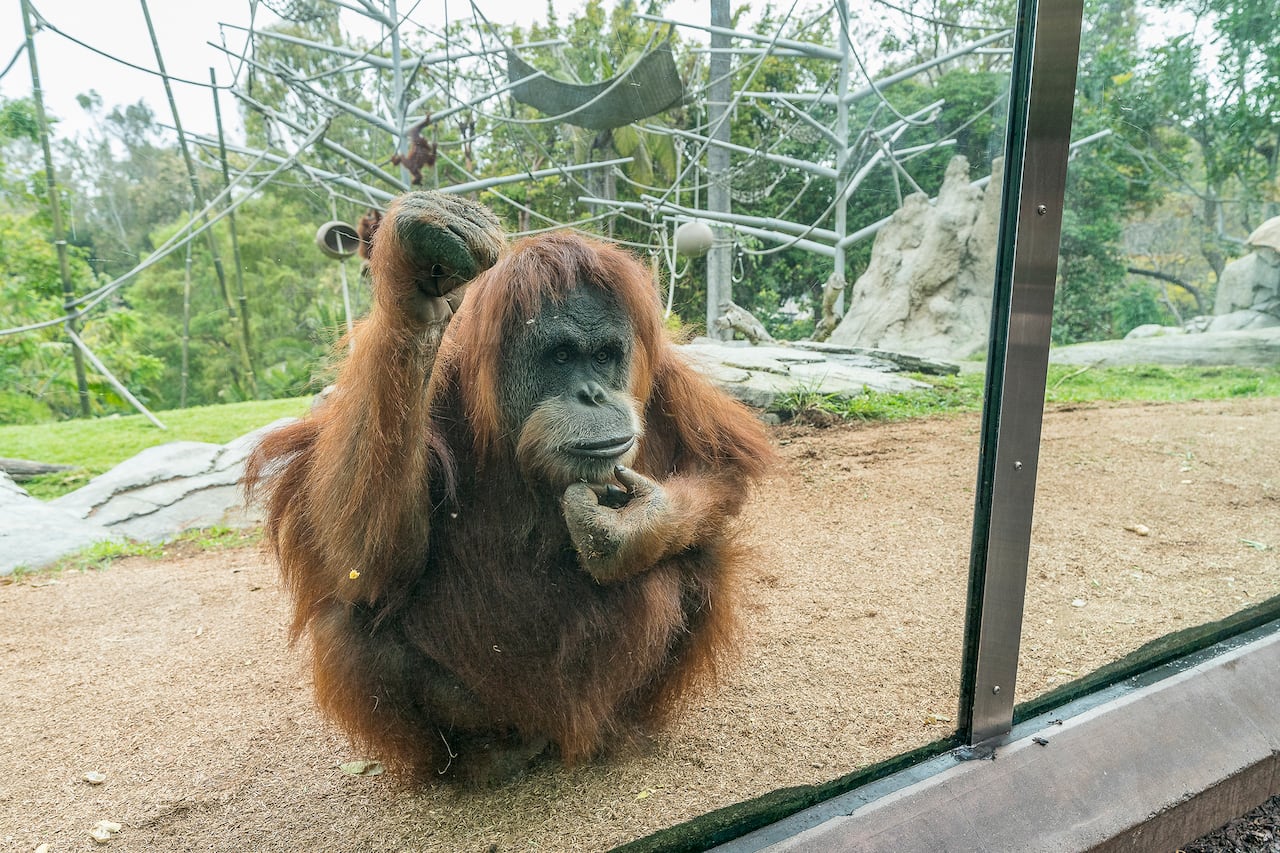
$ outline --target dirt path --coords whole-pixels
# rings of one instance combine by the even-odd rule
[[[747,636],[739,664],[718,689],[644,750],[571,770],[547,768],[497,790],[407,789],[388,779],[346,777],[335,764],[360,757],[314,713],[300,654],[284,643],[285,604],[272,570],[254,548],[121,561],[102,572],[28,578],[0,589],[0,850],[30,851],[47,842],[51,851],[100,849],[87,834],[99,819],[123,825],[105,849],[117,851],[600,850],[778,787],[825,781],[945,734],[953,728],[979,420],[966,416],[892,425],[778,429],[783,464],[752,505],[747,520],[761,557],[747,583]],[[1280,400],[1066,409],[1047,415],[1019,698],[1026,698],[1117,658],[1157,635],[1222,616],[1280,592]],[[100,786],[81,780],[88,770],[106,775]]]

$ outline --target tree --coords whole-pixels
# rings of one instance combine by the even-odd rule
[[[191,207],[190,191],[182,161],[174,147],[162,144],[153,113],[143,101],[105,111],[99,94],[92,90],[77,97],[82,108],[96,121],[92,129],[59,146],[71,203],[68,211],[75,243],[90,248],[96,272],[113,278],[129,271],[156,246],[151,242],[151,232],[162,223],[171,222]]]
[[[1112,135],[1077,151],[1069,163],[1052,336],[1056,344],[1120,337],[1136,325],[1169,320],[1148,284],[1128,281],[1128,260],[1123,240],[1125,221],[1158,203],[1167,189],[1149,178],[1141,150],[1151,147],[1160,119],[1150,102],[1149,84],[1134,70],[1140,67],[1139,24],[1135,0],[1087,0],[1085,7],[1072,133],[1076,139],[1106,130]]]

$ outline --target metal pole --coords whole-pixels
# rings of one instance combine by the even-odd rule
[[[163,59],[146,0],[139,0],[151,40],[158,69],[166,94],[177,134],[179,146],[185,162],[192,193],[198,207],[203,207],[203,198],[193,161],[191,157],[170,82]],[[207,235],[222,294],[228,309],[234,315],[234,306],[230,298],[220,257],[212,232],[208,231]]]
[[[242,265],[238,242],[238,235],[234,207],[228,210],[228,220],[236,282],[236,297],[239,307],[241,326],[241,334],[246,355],[246,367],[251,393],[256,397],[256,372],[253,366],[249,310],[244,282]],[[215,69],[210,66],[209,71],[218,137],[219,155],[225,190],[230,188],[230,180],[224,132],[220,108],[220,102]],[[231,199],[228,195],[227,204],[231,204]]]
[[[151,41],[159,73],[166,93],[178,139],[179,147],[185,163],[192,192],[197,207],[204,207],[204,201],[196,171],[183,128],[157,38],[146,0],[139,0]],[[207,229],[206,235],[220,291],[230,317],[235,320],[237,313],[228,288],[225,273],[217,243],[212,229]],[[239,343],[241,361],[252,392],[252,374],[246,341],[240,336]],[[208,223],[207,213],[202,218],[202,223]]]
[[[390,31],[391,58],[393,77],[392,106],[394,123],[398,127],[395,151],[402,155],[407,154],[407,105],[404,90],[403,72],[400,45],[399,23],[396,0],[388,0],[388,15]],[[411,175],[403,162],[400,167],[400,177],[405,186],[410,186]]]
[[[34,43],[34,32],[31,22],[31,11],[29,0],[22,0],[21,4],[27,52],[46,174],[46,183],[51,215],[53,234],[58,260],[66,315],[65,328],[73,343],[78,340],[74,289],[70,276],[67,257],[67,249],[49,137],[47,117],[45,112]],[[91,414],[86,372],[81,351],[73,346],[72,351],[81,415],[88,418]]]
[[[987,391],[984,407],[959,706],[960,735],[973,745],[1008,734],[1012,723],[1057,268],[1083,0],[1062,0],[1038,5],[1037,0],[1019,0],[1015,45],[993,315],[988,358]]]
[[[185,409],[187,405],[189,384],[190,315],[192,281],[191,277],[192,265],[192,240],[186,240],[185,253],[183,298],[183,317],[181,353],[180,397],[179,408]],[[188,219],[189,224],[194,218],[194,207],[192,207]]]
[[[346,258],[340,259],[340,273],[341,291],[343,300],[345,323],[349,349],[354,350],[353,321],[350,294],[346,265]],[[330,199],[331,220],[337,220],[337,213],[336,200],[332,195]]]
[[[727,313],[732,299],[732,250],[731,229],[715,225],[713,245],[707,256],[707,286],[706,333],[708,337],[728,340],[732,338],[732,330],[718,327],[717,321]],[[724,31],[713,30],[711,37],[710,82],[707,99],[709,132],[710,139],[728,143],[730,138],[730,123],[727,110],[732,94],[731,61],[729,50],[731,39]],[[709,180],[708,195],[708,210],[720,213],[730,213],[731,202],[729,190],[729,149],[712,144],[707,151]],[[730,24],[729,0],[710,0],[711,27],[728,28]]]
[[[73,332],[68,332],[71,340],[76,349],[84,354],[84,355],[98,371],[130,404],[142,414],[154,425],[162,430],[166,429],[165,425],[156,418],[107,368],[96,356],[88,346]]]
[[[847,232],[848,194],[840,183],[847,179],[846,170],[849,158],[848,143],[849,130],[848,105],[847,99],[850,65],[849,61],[850,41],[848,30],[848,10],[846,0],[836,0],[835,6],[838,19],[838,31],[837,36],[840,40],[840,55],[837,85],[837,118],[834,130],[837,137],[836,152],[837,175],[834,192],[837,193],[835,215],[836,246],[833,266],[835,274],[843,281],[846,273],[846,255],[841,243]],[[845,290],[840,288],[834,306],[835,318],[842,317],[844,310]]]

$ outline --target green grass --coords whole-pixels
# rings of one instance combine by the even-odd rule
[[[26,578],[56,576],[70,572],[86,572],[106,569],[116,560],[131,557],[144,557],[157,560],[171,556],[176,549],[191,548],[201,551],[213,551],[256,544],[262,540],[261,529],[240,529],[225,527],[213,527],[184,532],[165,544],[128,541],[122,542],[99,542],[64,557],[53,564],[39,569],[18,566],[10,576],[14,581]]]
[[[1050,365],[1045,399],[1048,404],[1067,404],[1102,401],[1139,401],[1162,402],[1280,396],[1280,367],[1081,367]],[[958,412],[978,411],[981,407],[985,379],[982,373],[963,373],[958,376],[942,377],[910,374],[912,378],[928,383],[931,388],[899,393],[870,392],[853,398],[801,388],[780,397],[772,408],[782,415],[823,423],[836,419],[872,421],[893,421]]]
[[[75,470],[36,478],[22,485],[34,496],[47,500],[78,488],[91,478],[149,447],[174,441],[195,441],[223,444],[281,417],[303,415],[311,402],[309,398],[258,401],[157,412],[156,416],[168,428],[160,431],[142,415],[118,416],[27,425],[0,426],[0,456],[77,466]]]
[[[1045,400],[1052,403],[1072,403],[1099,400],[1124,400],[1168,402],[1280,396],[1280,367],[1167,367],[1152,365],[1107,368],[1058,366],[1050,367]]]
[[[169,429],[158,430],[140,414],[19,426],[0,426],[0,456],[76,465],[75,471],[43,476],[23,484],[35,496],[47,499],[72,490],[147,447],[178,440],[201,441],[222,444],[281,417],[302,415],[308,408],[310,397],[190,408],[156,413]],[[1177,401],[1280,396],[1280,367],[1074,367],[1050,366],[1046,402],[1066,404],[1099,401]],[[849,398],[802,388],[781,397],[772,408],[781,414],[822,420],[843,419],[890,421],[980,410],[984,380],[982,373],[965,373],[949,377],[911,375],[932,387],[906,393],[869,393]]]

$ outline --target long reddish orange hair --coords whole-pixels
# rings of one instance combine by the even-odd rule
[[[641,265],[628,253],[608,243],[563,232],[518,241],[498,263],[472,283],[464,303],[444,338],[431,386],[433,394],[452,384],[460,393],[479,459],[491,457],[502,433],[502,410],[498,392],[503,341],[517,334],[537,314],[546,298],[558,303],[579,286],[593,287],[609,295],[629,318],[634,342],[630,391],[648,420],[656,419],[672,429],[642,440],[638,466],[661,475],[675,460],[659,460],[678,452],[684,464],[715,466],[730,462],[752,477],[762,474],[773,454],[764,432],[746,407],[717,392],[691,368],[667,338],[657,291]]]

